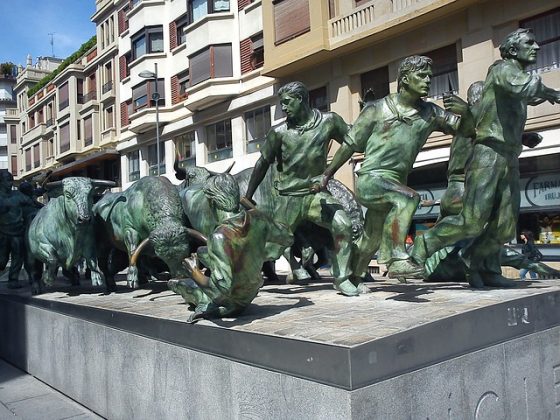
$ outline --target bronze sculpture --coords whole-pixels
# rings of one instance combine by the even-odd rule
[[[362,291],[367,293],[367,288],[360,283],[356,287],[351,280],[352,273],[350,266],[352,243],[352,225],[340,203],[328,193],[317,188],[320,182],[322,172],[326,169],[329,143],[332,138],[341,144],[348,133],[348,125],[335,113],[323,113],[310,107],[307,88],[301,82],[292,82],[282,87],[278,92],[282,108],[286,116],[286,122],[270,130],[261,151],[261,156],[256,164],[246,191],[246,198],[251,200],[255,191],[264,178],[271,165],[275,164],[279,174],[275,184],[277,196],[276,200],[275,213],[278,220],[287,224],[292,233],[301,222],[310,222],[329,231],[333,237],[332,268],[335,289],[348,296],[356,296]]]
[[[261,272],[263,262],[277,259],[287,247],[291,245],[293,238],[286,226],[279,224],[257,209],[246,210],[240,207],[240,196],[238,182],[230,174],[220,174],[209,179],[200,191],[205,197],[199,197],[198,202],[205,201],[209,209],[217,216],[218,224],[209,236],[207,246],[198,249],[196,259],[185,261],[190,279],[177,280],[173,279],[168,282],[170,289],[181,295],[193,307],[194,312],[189,319],[190,323],[200,318],[236,316],[247,307],[255,297],[263,283]],[[197,259],[212,272],[207,278],[198,267]]]
[[[518,157],[522,149],[522,136],[527,114],[527,105],[537,103],[544,99],[554,103],[560,103],[560,92],[545,86],[538,75],[531,75],[524,70],[530,64],[535,62],[539,47],[532,32],[527,29],[518,29],[506,37],[500,48],[502,58],[490,67],[485,83],[476,124],[476,137],[472,159],[466,173],[466,185],[461,214],[445,217],[423,235],[416,238],[412,254],[415,261],[421,264],[437,250],[465,239],[471,241],[461,250],[461,256],[468,268],[467,277],[471,286],[477,288],[486,286],[501,287],[511,287],[516,283],[501,276],[500,252],[503,244],[514,237],[519,212],[520,198]]]
[[[402,280],[406,277],[422,277],[424,270],[422,264],[416,264],[409,256],[405,248],[405,240],[414,214],[420,201],[419,195],[412,189],[406,186],[407,177],[418,154],[430,134],[435,130],[453,134],[459,130],[468,136],[472,131],[472,118],[465,103],[453,95],[446,97],[444,103],[448,109],[463,116],[456,115],[421,99],[429,93],[432,59],[421,56],[412,56],[403,60],[398,70],[398,93],[389,95],[377,101],[367,103],[346,138],[345,142],[335,155],[332,162],[324,172],[323,186],[355,152],[365,152],[361,168],[357,172],[356,195],[359,202],[367,208],[364,232],[358,243],[353,258],[352,269],[357,276],[363,275],[373,255],[379,250],[378,262],[387,264],[390,277]]]

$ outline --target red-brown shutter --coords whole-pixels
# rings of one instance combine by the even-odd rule
[[[169,32],[170,48],[171,50],[177,47],[177,25],[176,21],[172,21],[169,25]]]
[[[238,0],[238,10],[240,11],[244,8],[251,3],[252,3],[253,0]]]
[[[118,11],[118,27],[119,35],[120,35],[127,29],[126,14],[125,8],[124,8]]]
[[[277,0],[273,2],[275,26],[275,44],[280,44],[306,32],[310,29],[310,21],[309,0]]]
[[[241,73],[243,74],[248,72],[252,70],[251,60],[251,56],[253,51],[252,46],[252,42],[250,38],[246,38],[240,42],[241,66]]]
[[[127,101],[120,103],[121,128],[129,125],[128,105]]]
[[[120,79],[121,81],[127,77],[127,64],[126,55],[124,55],[119,57],[119,71]]]
[[[171,77],[171,89],[172,105],[174,105],[180,102],[181,100],[179,96],[179,84],[178,77],[179,76],[175,75]]]

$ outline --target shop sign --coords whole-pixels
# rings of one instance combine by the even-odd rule
[[[560,206],[560,174],[547,174],[543,175],[539,175],[529,178],[521,179],[521,208],[534,207],[543,207]]]
[[[445,187],[435,187],[433,188],[425,188],[416,190],[420,197],[421,202],[424,201],[439,201],[445,192]],[[440,212],[439,203],[432,206],[425,207],[419,206],[415,214],[415,217],[428,215],[431,216],[438,216]]]

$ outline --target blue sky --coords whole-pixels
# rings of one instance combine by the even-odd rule
[[[0,0],[0,26],[1,30],[0,53],[0,62],[12,62],[25,65],[26,57],[28,53],[32,55],[34,62],[38,56],[51,56],[50,38],[49,33],[54,33],[54,53],[56,57],[65,58],[75,51],[95,33],[95,25],[89,20],[95,11],[95,0]]]

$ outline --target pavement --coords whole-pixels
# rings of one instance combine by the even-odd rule
[[[8,363],[0,359],[0,420],[18,420],[22,419],[31,420],[86,420],[103,419],[101,417],[32,376],[22,371]]]

